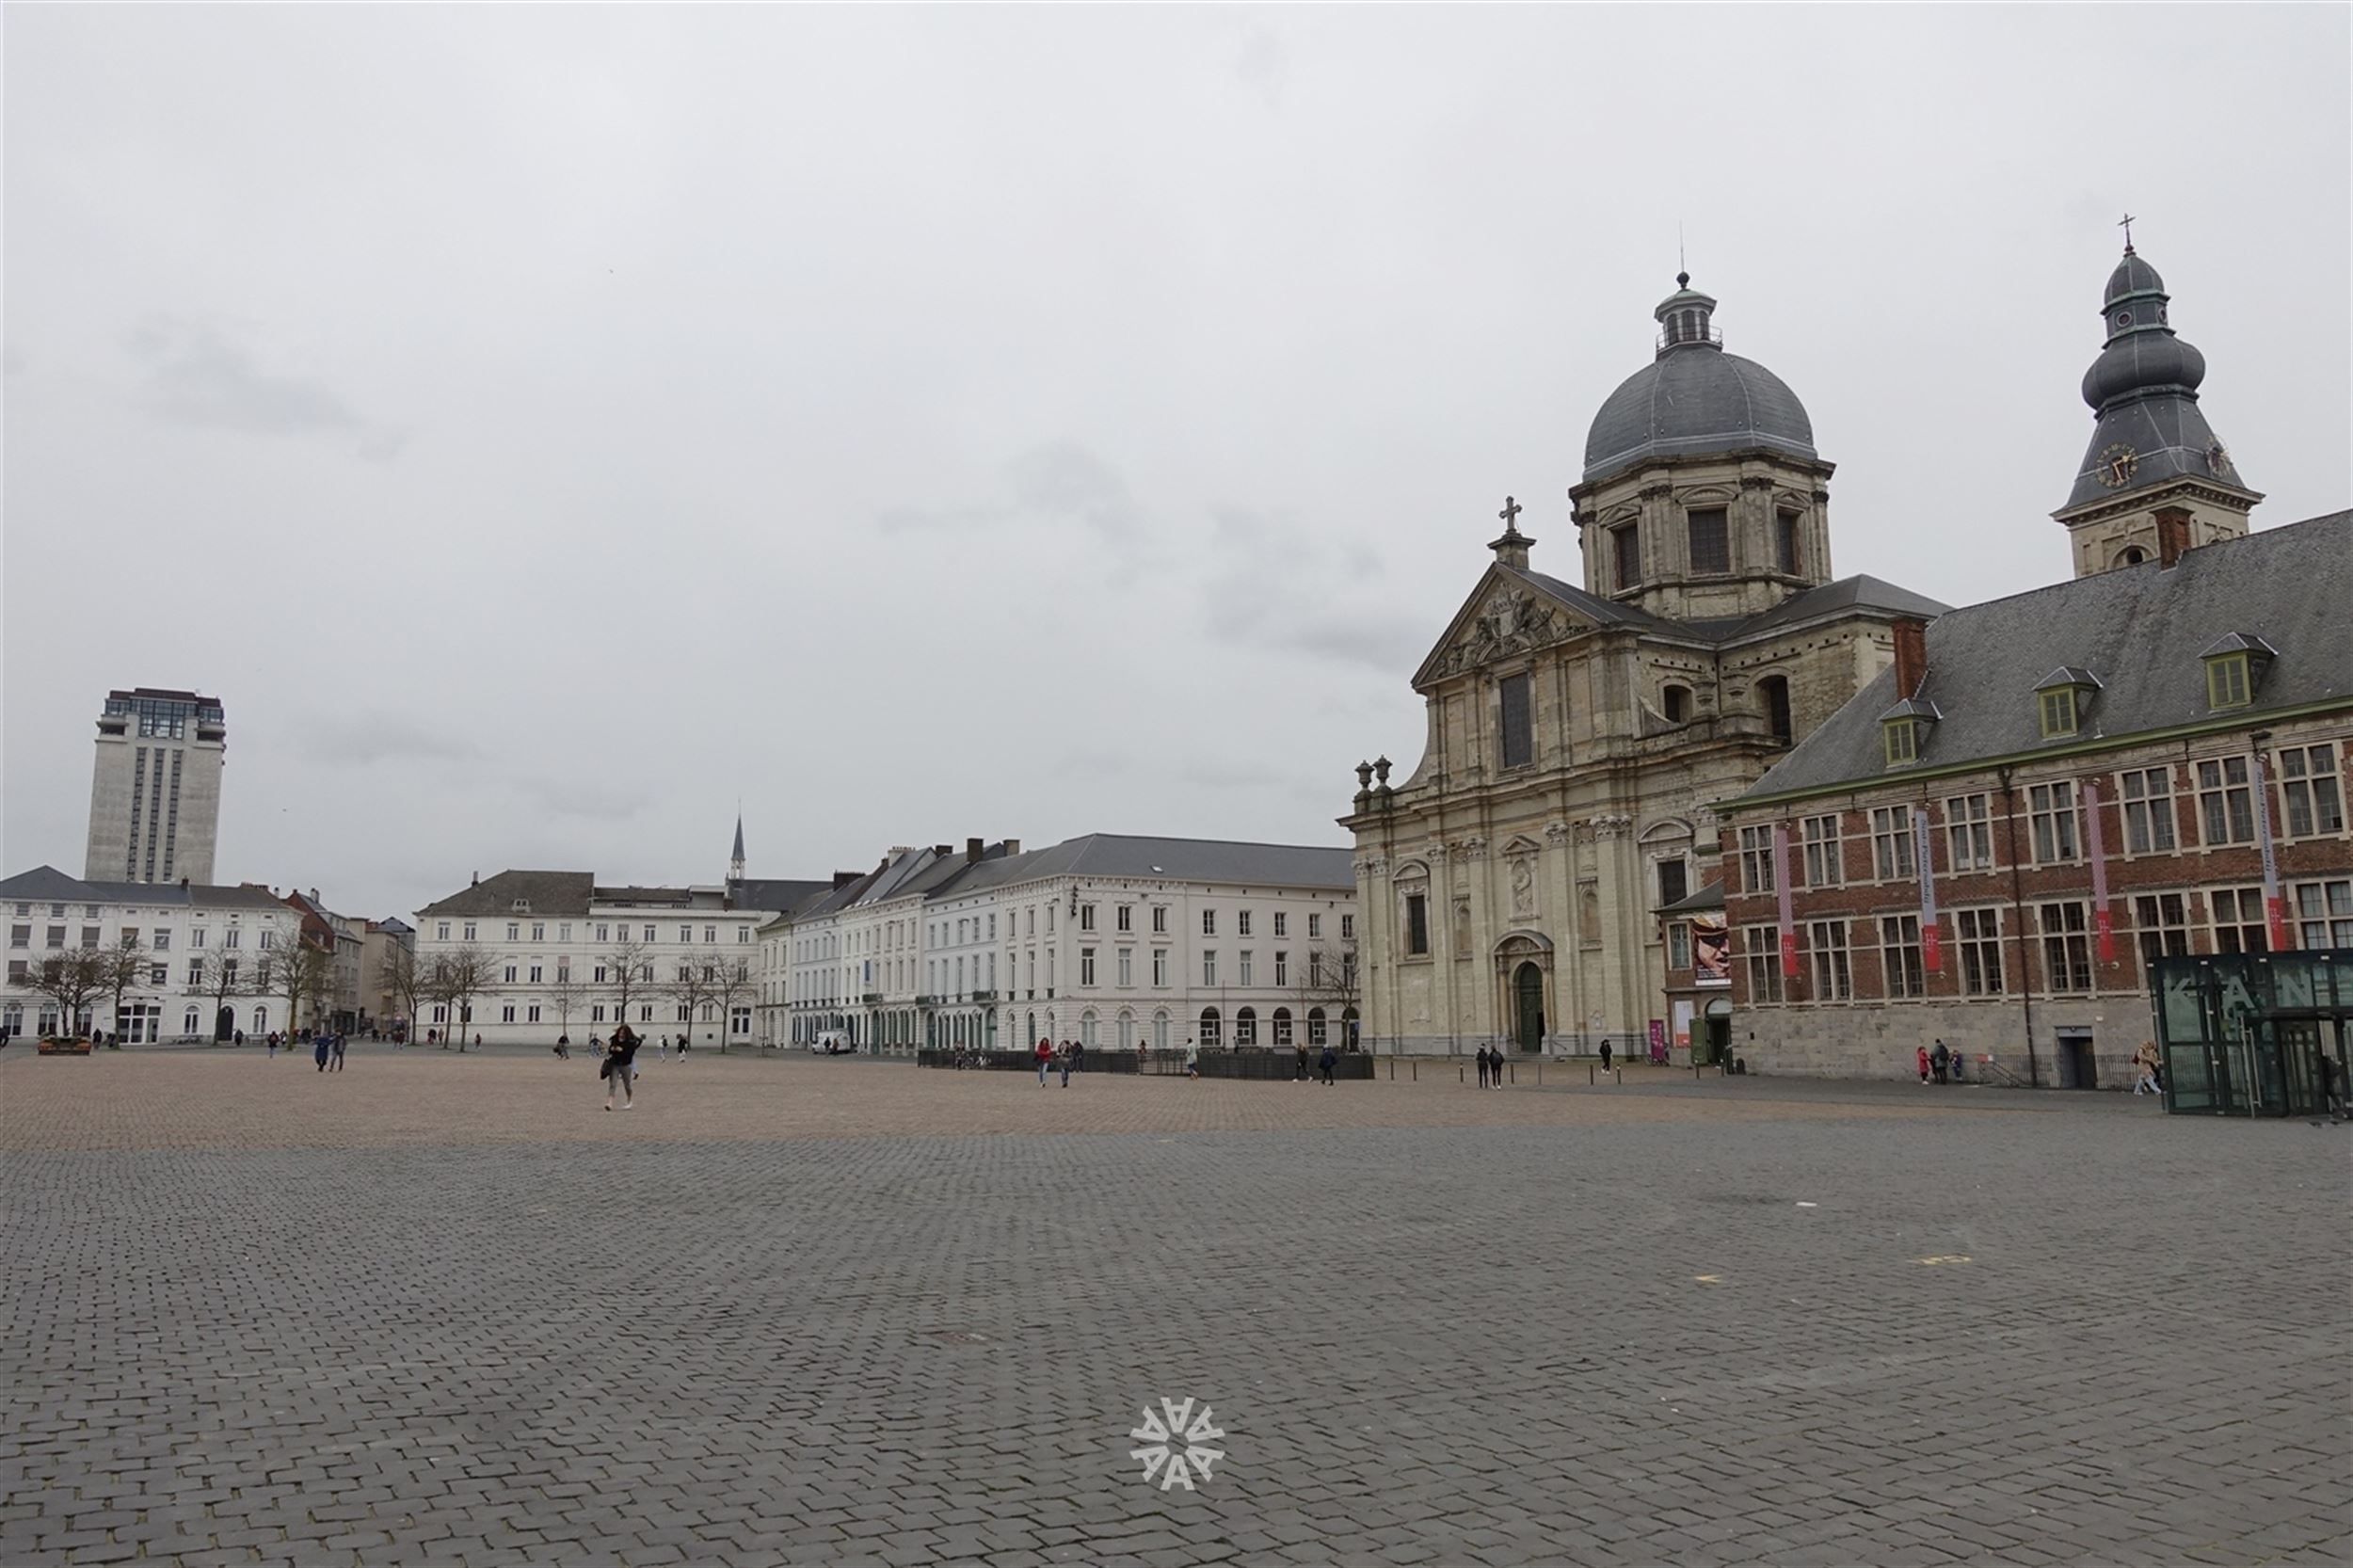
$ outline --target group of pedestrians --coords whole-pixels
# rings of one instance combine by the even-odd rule
[[[1316,1063],[1318,1081],[1327,1084],[1334,1084],[1337,1055],[1334,1048],[1327,1043]],[[1294,1082],[1309,1080],[1309,1047],[1304,1043],[1297,1045]]]
[[[1053,1071],[1059,1066],[1062,1087],[1067,1089],[1072,1072],[1083,1068],[1084,1043],[1077,1041],[1065,1041],[1059,1044],[1042,1037],[1037,1043],[1033,1053],[1037,1068],[1039,1087],[1046,1087]]]
[[[1961,1080],[1961,1057],[1954,1052],[1939,1037],[1932,1046],[1916,1048],[1915,1062],[1920,1082],[1925,1085],[1932,1082],[1939,1084]]]

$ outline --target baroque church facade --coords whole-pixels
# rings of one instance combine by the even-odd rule
[[[1832,576],[1830,464],[1817,454],[1804,406],[1770,370],[1724,350],[1712,299],[1677,277],[1678,290],[1657,307],[1656,357],[1611,393],[1591,424],[1581,480],[1570,488],[1579,583],[1542,572],[1509,499],[1491,562],[1411,681],[1427,707],[1424,757],[1400,784],[1387,760],[1361,765],[1351,813],[1362,927],[1365,1044],[1376,1051],[1466,1053],[1484,1044],[1534,1054],[1643,1053],[1681,1037],[1700,1044],[1729,1028],[1729,971],[1701,916],[1702,969],[1722,984],[1693,1021],[1666,997],[1661,909],[1721,905],[1716,804],[1736,796],[1892,662],[1894,623],[1935,616],[1944,605],[1875,578]]]

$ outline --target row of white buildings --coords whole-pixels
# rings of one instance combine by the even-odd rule
[[[421,1003],[413,1028],[502,1043],[601,1033],[624,1020],[642,1034],[690,1034],[696,1044],[808,1048],[836,1035],[864,1050],[905,1054],[929,1046],[1022,1049],[1039,1039],[1080,1041],[1097,1048],[1350,1045],[1357,1024],[1355,877],[1347,849],[1096,834],[1026,852],[1018,840],[891,848],[872,870],[819,880],[761,880],[744,875],[741,831],[726,882],[678,888],[598,887],[591,872],[504,871],[429,906],[418,914],[418,968],[479,975],[473,993]]]

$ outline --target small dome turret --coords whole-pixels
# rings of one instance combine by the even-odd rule
[[[1791,389],[1765,366],[1723,350],[1721,333],[1711,322],[1717,300],[1689,287],[1689,273],[1680,273],[1676,289],[1654,309],[1660,328],[1654,361],[1626,379],[1606,399],[1588,431],[1583,479],[1590,484],[1658,456],[1713,456],[1761,448],[1809,460],[1817,459],[1809,415]]]

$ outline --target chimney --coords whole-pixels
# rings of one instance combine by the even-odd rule
[[[983,838],[971,837],[966,840],[966,856],[968,863],[977,863],[983,858],[984,846]]]
[[[1021,840],[1015,838],[1009,838],[1004,840],[1004,855],[1009,857],[1018,856],[1021,852]]]
[[[2190,523],[2192,515],[2185,509],[2175,505],[2157,508],[2153,515],[2156,529],[2159,563],[2162,568],[2171,568],[2191,546]]]
[[[478,870],[472,872],[471,886],[478,887],[480,879]]]
[[[864,873],[856,872],[845,872],[838,871],[833,873],[832,886],[837,889],[846,887],[855,882]]]
[[[1892,624],[1897,695],[1899,701],[1915,696],[1928,671],[1925,643],[1926,621],[1915,616],[1896,619]]]
[[[945,860],[952,852],[952,845],[942,843],[934,846],[934,854],[936,858]]]

